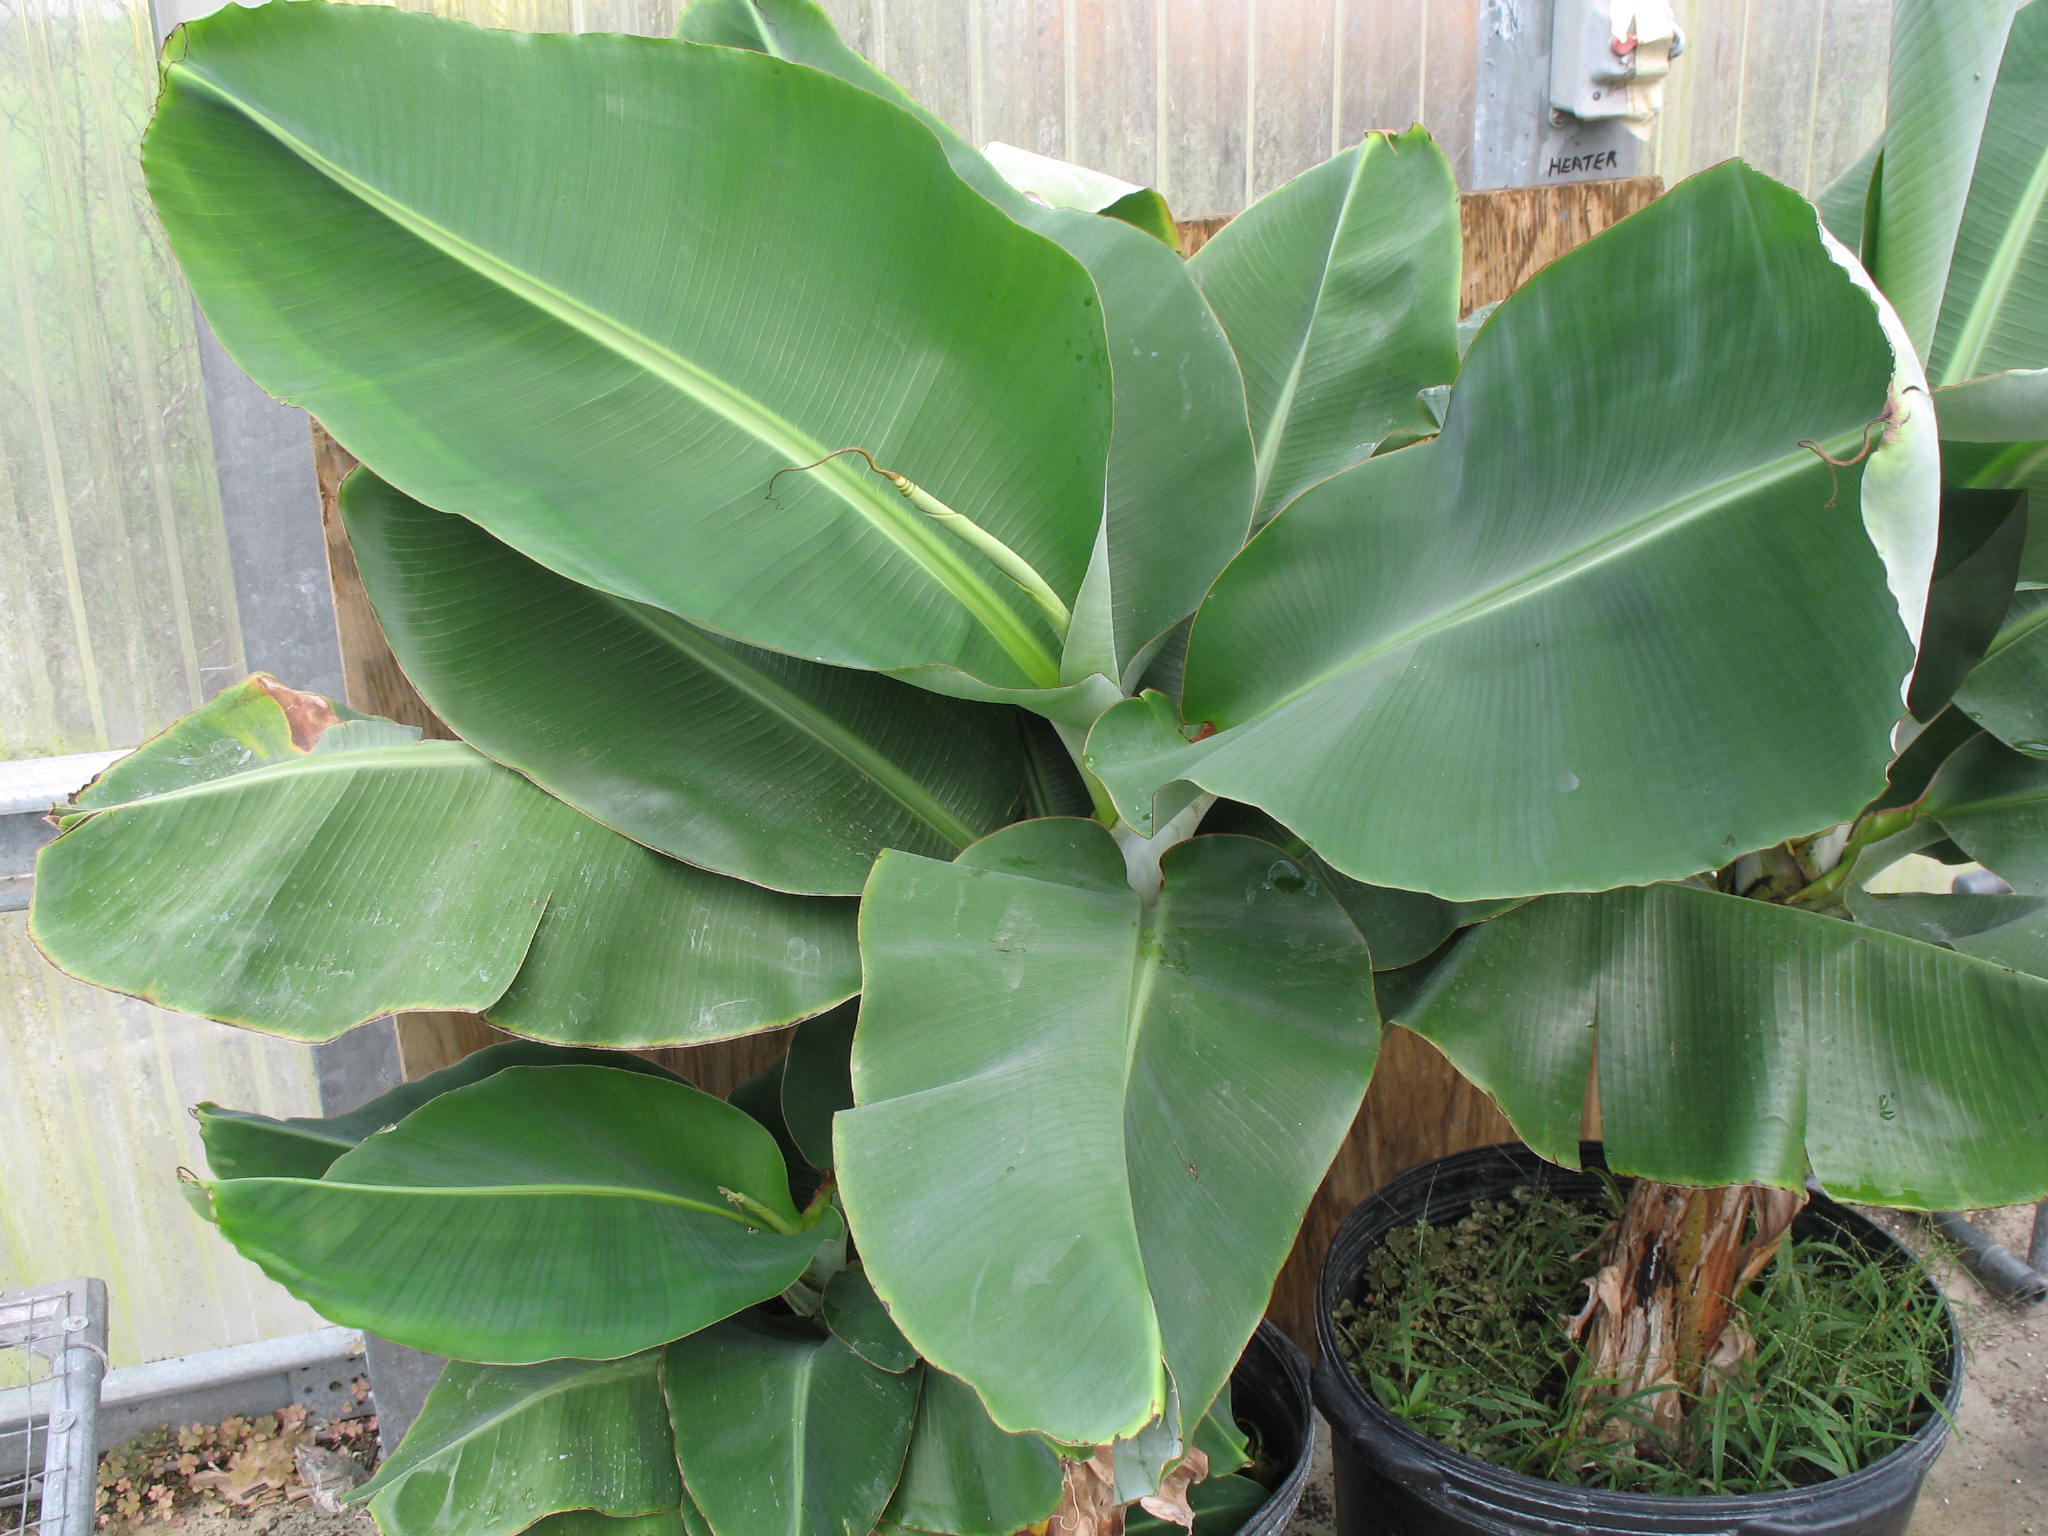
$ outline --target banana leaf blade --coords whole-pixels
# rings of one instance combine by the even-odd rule
[[[659,1351],[647,1351],[615,1361],[557,1360],[510,1368],[451,1361],[437,1380],[404,1442],[352,1498],[367,1504],[384,1536],[515,1536],[548,1516],[575,1510],[613,1517],[659,1517],[677,1510],[683,1493],[661,1389]]]
[[[842,1195],[871,1282],[912,1344],[933,1364],[971,1383],[1000,1427],[1090,1445],[1136,1434],[1168,1409],[1168,1371],[1183,1400],[1206,1405],[1223,1385],[1257,1322],[1306,1204],[1352,1120],[1377,1048],[1369,952],[1341,907],[1279,848],[1244,837],[1200,837],[1167,853],[1159,905],[1142,909],[1111,836],[1095,823],[1050,819],[1005,829],[949,864],[890,854],[878,863],[862,911],[867,983],[852,1064],[857,1107],[838,1116],[835,1145]]]
[[[1810,1169],[1836,1197],[1924,1209],[1970,1209],[2035,1199],[2048,1182],[2048,983],[1960,953],[1821,915],[1684,886],[1660,885],[1595,895],[1546,897],[1471,930],[1451,947],[1396,1018],[1437,1044],[1465,1075],[1493,1095],[1527,1142],[1550,1159],[1573,1166],[1588,1072],[1597,1046],[1599,1102],[1609,1162],[1618,1171],[1691,1186],[1754,1182],[1796,1189]]]
[[[743,1113],[680,1082],[601,1066],[514,1067],[440,1096],[336,1160],[321,1179],[230,1178],[201,1185],[200,1199],[228,1240],[272,1277],[338,1323],[364,1327],[416,1348],[477,1362],[520,1366],[563,1357],[613,1359],[665,1343],[781,1292],[800,1275],[838,1218],[802,1232],[774,1138]]]

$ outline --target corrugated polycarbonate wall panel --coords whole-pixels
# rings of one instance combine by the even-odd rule
[[[132,745],[240,674],[242,656],[196,355],[191,307],[146,206],[135,150],[154,93],[153,34],[142,0],[0,0],[0,360],[0,758],[43,756]]]
[[[174,1014],[76,982],[48,965],[27,941],[25,913],[0,914],[0,1290],[85,1273],[109,1282],[113,1363],[124,1365],[319,1327],[314,1314],[233,1252],[185,1202],[176,1180],[178,1167],[205,1168],[191,1104],[207,1099],[275,1115],[317,1113],[312,1054],[304,1046]]]

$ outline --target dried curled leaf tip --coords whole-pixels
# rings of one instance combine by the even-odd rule
[[[268,674],[258,674],[252,681],[276,702],[286,717],[294,747],[303,752],[311,752],[327,730],[340,722],[329,700],[318,694],[289,688]]]

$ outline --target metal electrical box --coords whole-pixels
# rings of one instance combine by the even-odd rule
[[[1619,119],[1646,125],[1662,107],[1662,90],[1672,62],[1683,50],[1684,40],[1668,0],[1554,0],[1550,94],[1552,107],[1582,121]]]

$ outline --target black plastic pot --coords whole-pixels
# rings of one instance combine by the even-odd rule
[[[1344,1364],[1332,1316],[1341,1302],[1357,1299],[1368,1254],[1394,1229],[1423,1220],[1442,1225],[1460,1220],[1479,1200],[1504,1198],[1519,1186],[1592,1197],[1602,1188],[1598,1175],[1561,1169],[1516,1144],[1460,1154],[1409,1171],[1352,1212],[1340,1228],[1320,1274],[1317,1315],[1319,1362],[1314,1373],[1315,1401],[1332,1426],[1339,1536],[1904,1536],[1924,1477],[1946,1441],[1961,1389],[1962,1343],[1952,1313],[1948,1318],[1951,1349],[1941,1406],[1912,1440],[1856,1473],[1800,1489],[1729,1497],[1630,1494],[1558,1484],[1497,1468],[1437,1444],[1385,1410]],[[1817,1195],[1795,1225],[1795,1235],[1817,1235],[1907,1264],[1907,1250],[1874,1222]],[[1586,1143],[1581,1156],[1589,1169],[1603,1167],[1598,1143]]]
[[[1232,1375],[1232,1408],[1236,1419],[1256,1427],[1264,1459],[1273,1467],[1286,1469],[1267,1500],[1238,1528],[1237,1536],[1281,1536],[1294,1516],[1309,1474],[1314,1444],[1310,1373],[1304,1354],[1272,1323],[1262,1321]]]

